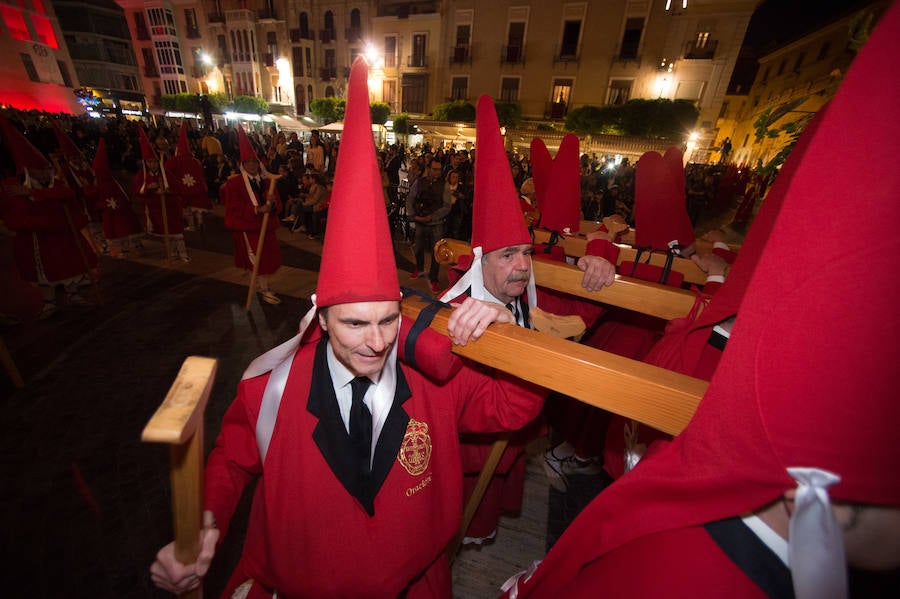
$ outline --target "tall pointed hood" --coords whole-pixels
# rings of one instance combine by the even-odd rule
[[[47,169],[51,168],[50,162],[6,117],[0,116],[0,127],[11,155],[15,163],[17,171],[21,173],[25,172],[30,169]]]
[[[68,159],[78,159],[83,160],[85,159],[83,154],[73,141],[60,127],[57,121],[53,119],[53,128],[61,153]]]
[[[368,67],[361,56],[353,64],[349,78],[347,102],[341,145],[337,163],[316,293],[316,304],[321,307],[344,303],[395,300],[401,299],[392,243],[384,202],[371,125],[367,79]]]
[[[187,122],[183,119],[181,123],[180,132],[176,150],[176,156],[192,156],[187,135]]]
[[[238,132],[240,156],[240,160],[241,162],[253,160],[258,160],[258,156],[244,130],[242,126],[238,125]]]
[[[578,232],[581,216],[581,190],[579,152],[579,140],[575,134],[567,134],[561,142],[558,153],[553,161],[549,181],[545,186],[546,197],[541,205],[541,227],[548,230],[561,232],[568,228],[573,234]]]
[[[634,208],[635,230],[635,245],[639,247],[651,247],[659,251],[667,251],[671,242],[676,241],[684,247],[694,242],[694,233],[688,216],[683,193],[679,195],[676,190],[680,184],[683,189],[683,178],[676,179],[675,170],[667,160],[657,152],[645,152],[638,162],[635,178],[635,199]]]
[[[525,222],[503,142],[497,114],[492,99],[486,95],[482,95],[477,102],[476,134],[475,183],[472,221],[472,256],[459,261],[461,266],[469,261],[469,270],[440,298],[445,301],[460,296],[469,288],[472,297],[483,300],[487,299],[481,267],[481,259],[484,254],[509,246],[531,244],[532,239]],[[535,306],[536,296],[533,272],[527,290],[529,306]]]
[[[138,126],[141,155],[142,161],[154,160],[158,160],[159,158],[154,149],[143,127],[142,126]]]

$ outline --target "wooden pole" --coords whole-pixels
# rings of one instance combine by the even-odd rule
[[[175,536],[175,558],[183,564],[190,564],[196,561],[200,551],[199,536],[202,525],[203,495],[203,414],[214,382],[217,366],[216,359],[190,356],[185,361],[164,400],[145,427],[142,436],[142,441],[169,444],[170,448],[173,523]],[[181,596],[196,599],[202,599],[202,587]]]
[[[245,310],[249,311],[255,291],[255,285],[257,277],[266,235],[270,213],[268,209],[263,216],[256,252],[245,305]],[[275,181],[280,178],[280,175],[269,178],[269,188],[267,194],[267,199],[274,197],[274,191]]]
[[[465,533],[470,525],[500,461],[509,443],[510,433],[503,433],[493,442],[491,449],[479,475],[472,493],[466,501],[464,509],[461,528],[448,548],[448,554],[451,565],[461,546]]]
[[[163,189],[159,191],[162,216],[164,239],[164,244],[166,255],[166,261],[171,262],[171,254],[169,234],[169,229],[167,213],[166,200],[165,201],[166,193]]]

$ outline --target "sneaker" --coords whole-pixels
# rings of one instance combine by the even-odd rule
[[[497,533],[496,528],[491,534],[485,537],[469,537],[467,536],[463,538],[462,543],[464,545],[480,545],[493,542],[495,538]]]
[[[554,453],[554,448],[550,448],[544,452],[543,466],[550,485],[559,492],[566,492],[568,487],[568,476],[586,476],[599,474],[602,470],[602,464],[598,458],[583,459],[573,454],[561,458]]]
[[[430,288],[432,294],[437,295],[440,291],[439,285],[438,282],[431,282]]]
[[[264,302],[274,305],[277,305],[281,303],[281,300],[274,293],[269,290],[259,292]]]
[[[422,274],[419,270],[415,270],[409,273],[409,278],[411,279],[415,279],[419,278]]]

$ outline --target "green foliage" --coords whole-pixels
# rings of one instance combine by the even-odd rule
[[[184,93],[178,94],[166,94],[161,96],[161,105],[164,110],[192,113],[197,113],[201,112],[201,108],[199,98],[196,94]]]
[[[310,104],[310,111],[326,124],[343,120],[346,107],[346,99],[334,97],[315,98]]]
[[[767,175],[771,173],[784,163],[813,115],[808,113],[804,114],[796,120],[785,123],[777,127],[771,126],[784,115],[773,115],[771,107],[762,112],[754,123],[755,137],[757,142],[765,138],[776,139],[784,133],[787,137],[787,142],[775,156],[763,165],[761,158],[757,162],[756,171],[761,175]]]
[[[409,118],[408,113],[404,112],[395,116],[393,120],[393,129],[395,133],[409,135],[416,134],[418,131],[417,126],[409,123]]]
[[[259,114],[264,114],[269,112],[269,107],[267,102],[261,98],[250,96],[241,95],[234,98],[234,100],[230,106],[233,111],[242,113]]]
[[[227,96],[223,93],[213,93],[205,95],[209,101],[212,113],[220,114],[224,112],[228,103]]]
[[[622,105],[592,106],[585,106],[572,110],[566,117],[565,126],[566,130],[582,134],[615,134],[664,139],[683,140],[694,125],[699,115],[699,111],[691,101],[660,99],[653,100],[635,99]]]
[[[539,123],[536,128],[538,131],[549,132],[555,131],[555,127],[553,125],[545,123]]]
[[[619,117],[619,111],[617,106],[604,106],[600,107],[588,105],[571,110],[566,117],[565,124],[565,130],[584,135],[591,134],[622,134],[621,121]]]
[[[522,122],[522,112],[521,107],[518,103],[495,102],[495,108],[500,126],[505,127],[516,127]]]
[[[861,12],[854,17],[849,24],[848,39],[848,48],[854,52],[858,52],[868,39],[875,24],[875,15],[872,10]]]
[[[384,125],[390,115],[390,105],[384,102],[375,102],[370,105],[370,114],[372,123],[377,124]]]
[[[434,107],[433,112],[433,119],[440,121],[474,122],[476,115],[476,109],[474,105],[469,102],[462,100],[456,100],[456,101],[440,104]]]

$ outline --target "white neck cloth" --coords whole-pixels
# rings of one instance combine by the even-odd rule
[[[790,476],[798,483],[795,501],[795,508],[790,518],[789,529],[789,562],[796,599],[844,599],[848,596],[847,570],[842,532],[835,519],[826,488],[840,481],[840,476],[822,469],[806,467],[786,468]]]
[[[482,267],[483,250],[481,246],[473,247],[473,259],[469,270],[448,290],[438,299],[444,302],[448,302],[464,294],[470,288],[470,296],[481,301],[495,301],[489,295],[484,286]],[[536,308],[536,287],[534,278],[533,269],[531,269],[526,291],[529,308]]]

